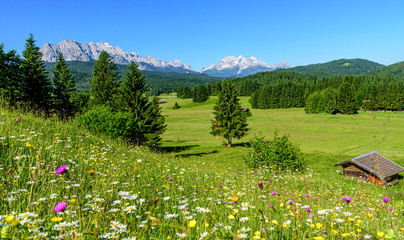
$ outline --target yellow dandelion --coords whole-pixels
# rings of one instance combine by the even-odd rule
[[[324,240],[325,238],[321,236],[317,236],[319,237],[315,237],[312,239],[319,240]]]
[[[196,226],[196,220],[192,220],[188,223],[188,227],[192,228]]]
[[[5,219],[6,222],[9,223],[13,220],[14,220],[14,215],[9,215],[11,216],[7,216]]]
[[[232,213],[232,215],[236,215],[237,214],[239,210],[238,209],[234,209]]]
[[[377,232],[377,236],[381,238],[382,237],[384,236],[384,232]]]
[[[229,215],[228,218],[229,220],[233,220],[235,218],[234,215]]]
[[[17,226],[20,222],[20,220],[16,219],[15,219],[11,221],[11,225],[13,226]]]
[[[239,201],[238,200],[238,196],[234,196],[230,198],[232,199],[231,200],[235,202]]]
[[[89,170],[86,172],[89,174],[91,174],[95,172],[95,170],[91,170],[93,169]]]
[[[53,219],[52,217],[50,221],[55,223],[59,222],[64,218],[60,217],[53,217]]]

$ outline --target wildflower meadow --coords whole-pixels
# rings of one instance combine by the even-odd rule
[[[401,192],[379,187],[357,179],[346,178],[336,169],[326,176],[320,174],[314,166],[306,166],[303,172],[291,170],[283,172],[267,167],[249,168],[245,166],[217,165],[207,157],[194,161],[176,157],[172,154],[151,152],[147,148],[135,147],[123,140],[92,134],[72,121],[63,123],[55,118],[45,119],[29,114],[0,110],[0,239],[204,239],[404,239],[404,198]]]

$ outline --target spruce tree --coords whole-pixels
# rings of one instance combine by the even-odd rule
[[[41,49],[36,45],[32,33],[26,41],[25,48],[22,54],[23,55],[23,59],[20,66],[23,92],[22,91],[22,96],[23,100],[27,103],[29,107],[33,108],[46,110],[49,108],[50,102],[49,103],[50,98],[51,84],[47,77],[47,73],[44,66],[44,62],[42,60],[42,54],[39,50]]]
[[[61,111],[70,114],[73,109],[72,99],[75,91],[75,85],[73,81],[73,77],[67,64],[61,53],[59,53],[55,67],[53,80],[54,90],[55,107],[57,111]]]
[[[152,147],[158,145],[161,139],[160,136],[166,130],[165,119],[161,112],[161,108],[158,104],[158,99],[154,97],[152,102],[145,94],[148,89],[145,78],[139,70],[136,64],[132,61],[128,66],[128,70],[124,74],[123,81],[120,90],[120,103],[119,105],[122,111],[129,112],[133,115],[133,133],[131,137],[138,145],[143,145],[145,144]]]
[[[162,109],[158,103],[158,97],[152,97],[150,107],[147,112],[147,119],[144,130],[147,141],[147,146],[154,148],[155,147],[159,146],[161,141],[161,136],[165,131],[166,129],[165,118],[162,114]]]
[[[19,96],[21,95],[22,87],[20,79],[20,73],[19,68],[21,63],[18,55],[17,55],[15,50],[12,50],[7,53],[3,51],[4,45],[0,43],[0,97],[4,97],[8,103],[12,106],[19,100]]]
[[[356,95],[349,82],[345,81],[340,85],[339,92],[337,96],[337,102],[336,107],[337,111],[343,114],[356,114],[359,107],[357,102]]]
[[[90,100],[92,105],[100,105],[113,106],[114,96],[116,92],[117,88],[117,84],[118,70],[116,64],[112,60],[110,56],[106,51],[102,51],[99,57],[94,66],[93,71],[93,78],[91,81],[92,86],[90,90],[91,96]]]
[[[205,101],[209,98],[209,94],[207,88],[203,85],[198,85],[200,86],[196,86],[193,90],[193,102],[198,102],[200,103]]]
[[[224,137],[227,141],[227,146],[230,147],[234,138],[240,139],[241,137],[245,136],[248,130],[247,126],[248,126],[246,117],[241,111],[241,106],[234,86],[230,80],[224,80],[222,85],[222,89],[219,93],[218,100],[215,105],[213,109],[214,118],[212,121],[211,134],[215,136],[220,136]]]

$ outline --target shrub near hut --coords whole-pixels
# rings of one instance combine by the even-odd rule
[[[304,159],[303,154],[299,147],[295,144],[290,142],[288,135],[284,135],[280,137],[276,131],[273,139],[268,140],[263,137],[254,137],[250,142],[251,150],[244,158],[248,166],[254,168],[262,166],[267,166],[277,170],[294,170],[296,169],[303,170],[306,164],[306,160]]]

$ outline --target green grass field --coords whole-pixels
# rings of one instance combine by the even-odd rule
[[[163,136],[163,146],[170,150],[175,150],[177,155],[185,156],[187,160],[195,160],[202,158],[206,161],[212,161],[225,164],[233,162],[237,164],[243,162],[242,156],[247,149],[243,146],[255,135],[261,135],[272,138],[276,129],[281,134],[290,134],[290,140],[300,145],[310,165],[334,169],[334,163],[374,151],[404,166],[404,112],[361,112],[355,115],[306,114],[303,109],[290,109],[268,110],[251,109],[247,97],[240,97],[241,107],[249,107],[252,112],[252,116],[248,118],[250,130],[247,137],[235,141],[234,146],[229,149],[224,147],[224,139],[212,136],[210,132],[213,105],[217,98],[213,97],[203,103],[193,103],[191,99],[178,99],[173,95],[164,95],[161,99],[168,102],[162,105],[168,126],[166,132]],[[182,108],[175,110],[171,108],[177,101]]]
[[[400,146],[404,113],[361,113],[353,116],[307,115],[300,109],[276,110],[253,110],[253,116],[249,118],[251,130],[249,136],[236,142],[232,148],[224,148],[222,139],[209,135],[211,113],[215,97],[200,105],[187,100],[179,100],[172,96],[162,96],[168,103],[163,105],[163,112],[167,117],[167,131],[163,137],[163,146],[166,153],[154,153],[145,148],[133,146],[121,140],[91,133],[75,121],[63,123],[56,118],[44,119],[28,113],[0,109],[0,239],[115,239],[126,240],[149,239],[259,239],[263,240],[276,239],[404,239],[404,199],[402,182],[394,187],[384,188],[351,178],[346,178],[340,175],[341,170],[333,166],[336,162],[372,151],[376,151],[403,165],[403,150]],[[275,130],[290,135],[292,141],[301,145],[311,168],[303,172],[288,171],[279,173],[268,168],[250,169],[246,167],[242,157],[247,150],[245,143],[257,133],[272,137]],[[177,110],[171,109],[176,100],[182,107]],[[248,98],[242,98],[242,105],[248,107]],[[68,169],[61,173],[63,164]]]

